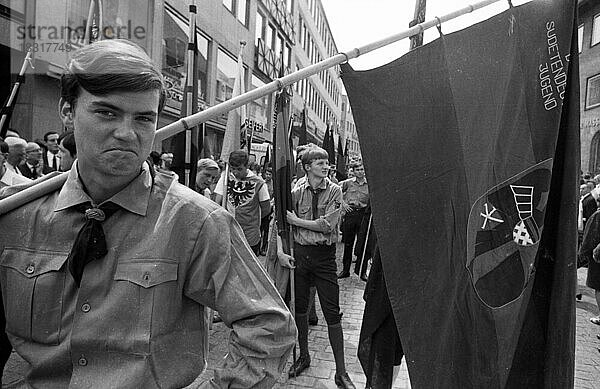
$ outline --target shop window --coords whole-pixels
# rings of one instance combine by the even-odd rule
[[[237,61],[230,56],[221,49],[219,48],[217,58],[217,83],[216,100],[220,102],[230,99],[232,96],[237,70]]]
[[[166,10],[163,27],[163,52],[162,71],[167,81],[169,100],[166,102],[170,104],[172,100],[181,101],[187,74],[187,58],[188,54],[187,49],[189,30],[187,20],[183,20],[169,9]],[[197,31],[196,37],[197,41],[198,53],[196,66],[197,70],[198,86],[198,95],[200,100],[205,101],[207,80],[207,62],[209,41]]]

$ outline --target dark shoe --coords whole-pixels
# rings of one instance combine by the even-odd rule
[[[350,277],[350,273],[348,272],[346,272],[342,271],[342,272],[338,274],[337,278],[339,279],[346,278]]]
[[[348,372],[345,372],[341,374],[336,373],[334,377],[335,384],[339,387],[347,389],[356,389],[355,385],[352,382],[350,378],[347,373]]]
[[[318,324],[318,318],[316,317],[314,318],[309,318],[308,323],[310,324],[308,325],[314,326]]]
[[[582,299],[582,294],[580,293],[578,294],[576,294],[576,299],[579,301],[583,300]]]
[[[292,364],[289,370],[289,374],[288,374],[290,378],[299,376],[304,370],[310,366],[311,361],[310,356],[306,355],[305,356],[301,355],[300,355],[298,359]]]

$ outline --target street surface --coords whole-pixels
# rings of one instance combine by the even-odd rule
[[[600,340],[596,337],[600,332],[600,327],[591,323],[588,318],[598,315],[598,309],[595,303],[593,291],[585,286],[586,269],[578,269],[578,281],[580,290],[583,294],[582,302],[577,302],[577,318],[575,382],[575,389],[600,389]],[[317,312],[319,319],[318,325],[309,327],[309,347],[312,361],[311,366],[300,376],[294,379],[287,379],[287,368],[291,362],[287,364],[285,373],[279,379],[276,388],[336,388],[333,378],[335,373],[335,364],[328,341],[326,325],[317,300]],[[340,297],[341,307],[344,314],[342,321],[344,329],[346,364],[350,376],[358,388],[364,388],[365,380],[360,364],[356,356],[364,305],[362,297],[364,285],[353,273],[351,277],[340,281]],[[223,323],[216,323],[213,327],[210,340],[210,351],[207,369],[188,389],[195,388],[223,364],[223,359],[227,351],[227,340],[229,331]],[[19,388],[19,384],[26,369],[26,363],[13,353],[4,374],[4,388]],[[394,384],[393,389],[409,389],[410,385],[406,366],[403,362],[399,375]],[[341,268],[341,253],[342,245],[338,245],[338,268]]]

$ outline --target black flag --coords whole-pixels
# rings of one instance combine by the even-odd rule
[[[577,212],[576,192],[579,170],[579,96],[576,1],[540,0],[510,9],[490,19],[437,40],[389,64],[373,70],[356,72],[348,65],[342,65],[344,83],[349,96],[361,142],[389,298],[414,387],[491,388],[573,387],[574,374],[575,288]]]

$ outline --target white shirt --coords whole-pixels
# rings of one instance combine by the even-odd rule
[[[11,171],[13,173],[17,175],[22,175],[22,174],[18,168],[17,166],[14,166],[7,162],[5,162],[4,165],[7,171]]]
[[[59,170],[60,170],[60,161],[61,159],[58,153],[54,154],[50,151],[47,151],[47,156],[48,166],[52,168],[53,166],[53,160],[55,156],[56,158],[56,169]]]
[[[10,164],[5,163],[6,169],[4,174],[0,180],[0,186],[10,186],[33,182],[30,179],[17,173],[9,168]]]

